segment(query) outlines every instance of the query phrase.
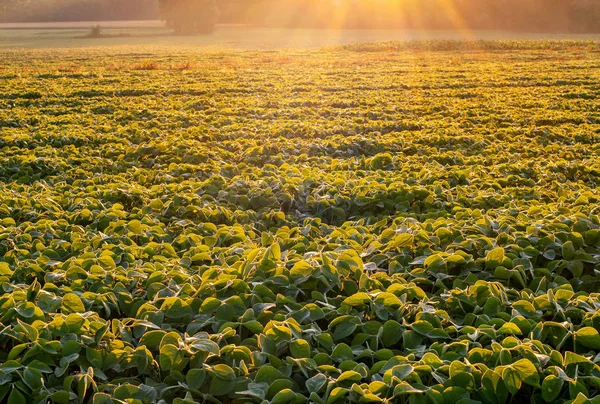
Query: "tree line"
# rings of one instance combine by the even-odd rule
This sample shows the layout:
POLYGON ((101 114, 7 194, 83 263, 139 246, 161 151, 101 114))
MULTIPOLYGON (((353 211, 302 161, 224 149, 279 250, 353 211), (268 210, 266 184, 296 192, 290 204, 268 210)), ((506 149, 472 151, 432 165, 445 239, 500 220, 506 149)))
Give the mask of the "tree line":
POLYGON ((600 0, 1 0, 0 5, 0 21, 28 21, 121 20, 163 19, 177 31, 210 32, 215 22, 240 23, 273 27, 328 28, 350 28, 451 29, 460 28, 541 32, 600 32, 600 0))
POLYGON ((102 21, 125 20, 155 20, 160 18, 158 11, 158 0, 0 0, 0 22, 46 22, 79 21, 102 21))

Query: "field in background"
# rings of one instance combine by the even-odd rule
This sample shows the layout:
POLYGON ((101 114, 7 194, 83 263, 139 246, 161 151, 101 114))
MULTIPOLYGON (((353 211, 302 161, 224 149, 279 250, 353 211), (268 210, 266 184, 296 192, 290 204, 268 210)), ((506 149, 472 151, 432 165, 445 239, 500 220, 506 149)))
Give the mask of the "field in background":
POLYGON ((600 35, 524 34, 495 31, 425 31, 379 30, 336 30, 256 28, 237 25, 220 25, 212 36, 175 36, 158 21, 122 21, 114 22, 42 23, 20 24, 0 24, 0 49, 21 48, 63 48, 154 45, 161 46, 200 47, 250 49, 312 48, 357 43, 380 41, 430 40, 434 39, 477 40, 555 39, 583 40, 600 39, 600 35), (85 38, 90 32, 91 26, 99 24, 103 27, 102 33, 107 38, 85 38))
MULTIPOLYGON (((0 51, 0 357, 0 401, 71 403, 163 402, 264 403, 500 403, 511 402, 586 403, 600 393, 600 123, 600 44, 596 42, 426 42, 344 45, 326 50, 244 51, 157 47, 11 50, 0 51)), ((259 40, 236 37, 236 43, 254 47, 259 40)), ((168 38, 163 41, 210 41, 214 38, 168 38)), ((66 39, 69 46, 103 42, 66 39)))
POLYGON ((65 29, 69 30, 74 29, 86 29, 92 26, 99 25, 107 29, 141 29, 164 28, 164 23, 157 20, 141 20, 139 21, 84 21, 62 22, 45 22, 23 23, 0 23, 0 30, 10 29, 23 30, 35 30, 48 29, 52 30, 57 29, 65 29))

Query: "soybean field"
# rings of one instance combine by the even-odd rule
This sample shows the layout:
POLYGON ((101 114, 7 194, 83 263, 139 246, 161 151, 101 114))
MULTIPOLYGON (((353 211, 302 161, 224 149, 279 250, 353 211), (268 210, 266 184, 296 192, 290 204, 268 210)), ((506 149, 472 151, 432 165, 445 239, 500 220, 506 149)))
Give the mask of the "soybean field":
POLYGON ((10 403, 177 403, 328 403, 598 403, 600 391, 600 126, 600 43, 592 41, 422 41, 338 45, 319 49, 262 50, 143 47, 6 50, 0 51, 0 401, 10 403))

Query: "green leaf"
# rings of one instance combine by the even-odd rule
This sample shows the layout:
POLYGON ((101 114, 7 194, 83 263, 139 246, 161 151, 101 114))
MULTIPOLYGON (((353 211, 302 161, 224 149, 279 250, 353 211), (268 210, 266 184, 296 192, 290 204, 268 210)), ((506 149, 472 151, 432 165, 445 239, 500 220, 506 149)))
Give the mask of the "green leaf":
POLYGON ((440 269, 445 267, 445 262, 443 257, 439 254, 432 254, 426 258, 423 264, 425 269, 432 270, 440 269))
POLYGON ((281 258, 281 250, 279 244, 275 242, 269 247, 266 250, 262 260, 261 259, 260 268, 263 269, 268 269, 275 268, 277 264, 281 258))
POLYGON ((13 272, 14 271, 11 271, 9 264, 5 262, 0 262, 0 276, 8 276, 8 277, 12 276, 13 272))
POLYGON ((574 364, 583 364, 590 363, 590 360, 582 356, 569 351, 568 350, 565 354, 564 366, 568 366, 574 364))
POLYGON ((27 366, 23 373, 23 380, 31 390, 36 391, 42 388, 43 384, 43 377, 41 372, 37 370, 27 366))
POLYGON ((392 368, 391 371, 391 376, 396 377, 402 380, 409 376, 414 370, 413 366, 412 366, 408 364, 400 364, 402 365, 397 365, 392 368))
POLYGON ((249 396, 257 398, 261 401, 265 399, 266 395, 266 391, 270 386, 265 383, 254 383, 250 382, 247 389, 236 393, 243 396, 249 396))
POLYGON ((255 382, 263 382, 269 384, 271 384, 277 380, 285 378, 285 377, 282 373, 272 366, 268 365, 262 365, 259 369, 255 377, 255 382))
POLYGON ((263 325, 258 321, 256 320, 251 320, 243 323, 243 326, 246 328, 251 332, 255 334, 260 334, 264 329, 263 325))
POLYGON ((139 345, 144 345, 150 348, 155 348, 159 346, 163 337, 166 335, 166 332, 162 330, 151 330, 144 333, 139 342, 139 345))
MULTIPOLYGON (((50 396, 51 400, 54 404, 68 404, 70 400, 70 396, 69 392, 62 390, 64 391, 59 391, 54 393, 50 396)), ((108 403, 113 404, 113 402, 109 397, 109 401, 101 401, 100 399, 103 395, 103 393, 96 393, 93 400, 93 404, 103 404, 108 403), (98 400, 95 398, 98 396, 98 400)))
POLYGON ((572 241, 568 241, 563 244, 562 249, 562 255, 565 260, 571 260, 575 258, 575 255, 576 251, 574 245, 572 241))
POLYGON ((326 376, 320 373, 306 381, 306 387, 309 393, 318 393, 326 384, 328 380, 326 376))
POLYGON ((233 369, 227 365, 223 364, 216 364, 212 369, 215 374, 215 376, 221 379, 230 381, 236 379, 236 377, 235 373, 233 369))
POLYGON ((511 367, 506 367, 502 374, 502 378, 509 392, 514 395, 518 392, 521 387, 522 381, 518 372, 518 371, 511 367))
POLYGON ((395 310, 401 307, 402 303, 399 298, 395 295, 391 293, 386 292, 378 293, 375 299, 375 303, 379 305, 383 305, 385 307, 389 309, 395 310))
POLYGON ((359 381, 363 378, 362 377, 358 372, 352 371, 347 371, 343 373, 337 378, 336 382, 338 383, 346 381, 352 381, 354 382, 359 381))
POLYGON ((580 329, 575 333, 576 338, 576 342, 588 348, 595 349, 600 349, 600 335, 596 329, 592 327, 584 327, 580 329))
POLYGON ((184 352, 177 347, 171 344, 167 344, 162 346, 160 350, 159 361, 160 368, 164 371, 179 370, 182 366, 185 360, 184 352))
POLYGON ((307 277, 313 274, 314 270, 311 265, 307 261, 301 260, 292 267, 290 271, 290 277, 294 280, 307 277))
POLYGON ((350 316, 346 316, 342 321, 338 322, 335 326, 335 330, 333 334, 333 338, 337 341, 353 334, 356 329, 358 325, 355 318, 350 316))
POLYGON ((229 380, 223 379, 219 377, 215 377, 212 381, 210 387, 210 394, 214 396, 224 396, 228 395, 234 391, 236 384, 236 380, 229 380))
POLYGON ((542 396, 545 401, 549 403, 555 402, 555 401, 560 395, 564 384, 564 380, 553 375, 549 375, 543 380, 542 387, 542 396))
POLYGON ((391 243, 390 246, 395 248, 408 247, 412 246, 414 240, 414 236, 411 234, 398 234, 391 243))
POLYGON ((220 348, 218 344, 211 340, 207 339, 199 339, 194 341, 189 345, 192 347, 201 351, 207 352, 212 354, 219 355, 220 353, 220 348))
POLYGON ((537 313, 535 307, 529 302, 524 300, 520 300, 514 303, 513 303, 512 307, 516 310, 523 316, 528 317, 535 316, 537 313))
POLYGON ((27 337, 31 342, 35 342, 39 339, 39 334, 38 330, 34 327, 17 319, 17 321, 19 325, 20 326, 27 337))
POLYGON ((81 299, 79 296, 73 293, 69 293, 62 297, 61 312, 65 314, 78 313, 85 313, 85 308, 81 299))
POLYGON ((191 389, 200 390, 204 384, 206 376, 206 371, 202 369, 190 369, 186 375, 186 382, 191 389))
POLYGON ((515 324, 511 322, 508 322, 503 324, 501 328, 496 332, 501 335, 507 334, 522 335, 522 332, 520 328, 515 324))
POLYGON ((275 395, 271 401, 271 404, 285 404, 293 402, 296 398, 296 394, 290 389, 284 389, 275 394, 275 395))
POLYGON ((483 308, 483 313, 489 316, 494 316, 500 311, 502 304, 501 300, 496 297, 492 296, 485 301, 483 308))
POLYGON ((392 347, 399 342, 402 337, 403 332, 403 328, 400 323, 393 320, 388 320, 383 326, 382 334, 381 335, 381 339, 385 347, 392 347))
POLYGON ((343 301, 343 304, 351 306, 358 306, 370 303, 371 299, 369 295, 363 292, 359 292, 347 298, 343 301))
POLYGON ((164 312, 167 317, 173 319, 181 319, 187 316, 193 315, 193 312, 189 305, 180 298, 176 297, 170 297, 165 299, 162 305, 160 310, 164 312))
POLYGON ((7 404, 28 404, 28 403, 24 395, 15 387, 13 387, 11 393, 8 398, 7 404))
POLYGON ((138 235, 142 234, 142 225, 140 221, 138 220, 131 220, 127 225, 128 230, 134 234, 138 235))
POLYGON ((418 333, 422 335, 426 335, 432 332, 434 329, 433 325, 427 321, 422 320, 414 322, 415 323, 411 324, 411 328, 418 333))
POLYGON ((149 402, 153 401, 156 397, 155 391, 147 386, 138 386, 128 383, 124 383, 115 388, 114 393, 114 397, 120 400, 126 400, 130 402, 134 400, 145 402, 149 402))
POLYGON ((489 269, 495 269, 496 267, 501 265, 504 260, 505 257, 504 248, 500 247, 498 247, 488 252, 486 256, 486 268, 489 269))
POLYGON ((332 390, 327 399, 327 404, 332 404, 346 396, 349 392, 349 389, 337 387, 332 390))
POLYGON ((290 344, 290 352, 294 358, 310 358, 311 352, 311 348, 309 343, 306 340, 301 339, 294 341, 290 344))
POLYGON ((24 302, 16 307, 15 306, 15 311, 22 317, 26 318, 30 318, 34 316, 36 307, 33 303, 29 302, 24 302))
POLYGON ((475 387, 475 382, 470 370, 466 365, 459 361, 456 360, 451 363, 450 368, 450 377, 453 384, 459 387, 466 389, 475 387))
POLYGON ((516 370, 520 377, 523 382, 527 384, 535 387, 539 387, 540 376, 536 367, 530 360, 526 359, 522 359, 514 363, 510 366, 516 370))
POLYGON ((295 385, 292 381, 286 378, 287 379, 278 379, 268 386, 267 397, 272 397, 280 391, 284 390, 285 389, 293 389, 295 385))

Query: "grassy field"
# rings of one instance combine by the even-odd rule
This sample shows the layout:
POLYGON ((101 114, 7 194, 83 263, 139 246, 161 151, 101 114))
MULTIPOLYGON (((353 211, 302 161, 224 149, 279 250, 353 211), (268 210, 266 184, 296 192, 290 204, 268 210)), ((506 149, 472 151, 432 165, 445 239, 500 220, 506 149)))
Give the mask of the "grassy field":
POLYGON ((600 112, 600 45, 596 42, 433 42, 340 46, 322 50, 248 51, 116 47, 66 50, 5 50, 0 53, 0 336, 0 399, 13 403, 339 403, 587 403, 600 393, 600 112))
POLYGON ((285 29, 250 27, 239 25, 219 25, 213 35, 201 36, 180 36, 174 35, 158 21, 114 21, 110 22, 43 23, 0 24, 0 49, 27 49, 138 46, 145 46, 149 47, 162 46, 186 48, 190 47, 220 49, 304 49, 308 48, 317 49, 323 47, 349 44, 385 41, 430 40, 450 39, 455 40, 547 40, 600 40, 600 35, 595 35, 515 33, 499 31, 431 31, 405 30, 359 30, 285 29), (87 38, 93 25, 101 25, 104 37, 99 38, 87 38))

